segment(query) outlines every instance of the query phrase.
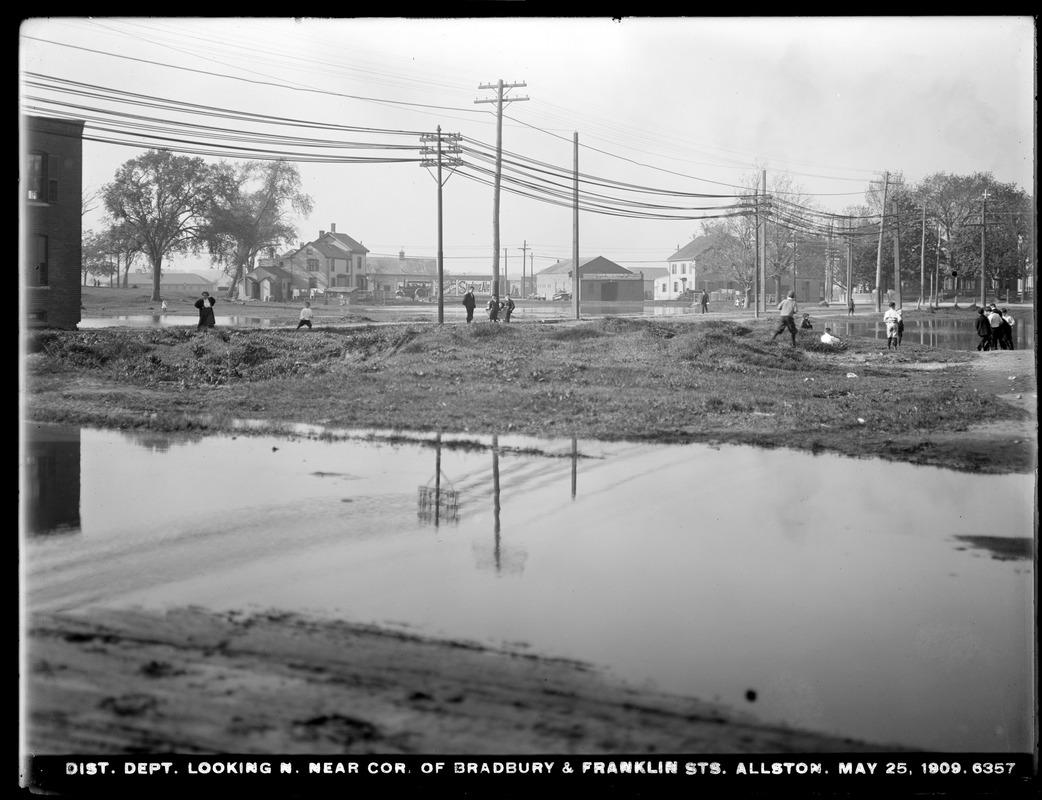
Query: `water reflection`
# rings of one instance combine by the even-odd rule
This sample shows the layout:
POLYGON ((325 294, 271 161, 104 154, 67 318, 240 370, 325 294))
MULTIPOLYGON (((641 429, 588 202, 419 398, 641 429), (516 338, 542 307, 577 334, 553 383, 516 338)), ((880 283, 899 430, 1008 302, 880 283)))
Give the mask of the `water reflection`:
MULTIPOLYGON (((164 314, 152 314, 150 315, 128 315, 81 319, 77 326, 79 330, 114 327, 150 328, 155 327, 197 327, 199 317, 164 314)), ((283 323, 264 318, 241 316, 216 316, 215 321, 216 326, 247 327, 272 327, 283 323)))
MULTIPOLYGON (((975 313, 966 312, 966 318, 946 319, 915 318, 907 319, 902 343, 912 343, 944 349, 975 350, 979 340, 975 328, 975 313)), ((817 320, 817 327, 822 329, 826 323, 832 328, 833 334, 842 339, 847 336, 871 337, 886 340, 886 325, 879 319, 830 319, 826 322, 817 320)), ((1013 329, 1014 348, 1020 350, 1034 348, 1033 319, 1028 313, 1020 313, 1013 329)))
POLYGON ((525 643, 533 652, 597 664, 627 679, 740 707, 762 718, 853 737, 953 752, 1027 751, 1033 743, 1033 476, 969 475, 930 468, 740 447, 664 446, 567 440, 541 443, 503 435, 484 440, 439 436, 427 443, 211 436, 199 447, 145 448, 140 438, 112 431, 63 432, 38 426, 32 439, 43 449, 72 443, 65 461, 80 464, 61 479, 77 485, 78 511, 61 515, 74 536, 29 536, 25 553, 30 608, 74 609, 96 604, 160 607, 190 603, 216 609, 277 608, 490 643, 525 643))
POLYGON ((24 524, 27 530, 37 534, 52 534, 79 530, 80 518, 80 429, 55 428, 43 426, 36 429, 32 435, 26 437, 23 443, 23 472, 20 490, 23 501, 24 524))

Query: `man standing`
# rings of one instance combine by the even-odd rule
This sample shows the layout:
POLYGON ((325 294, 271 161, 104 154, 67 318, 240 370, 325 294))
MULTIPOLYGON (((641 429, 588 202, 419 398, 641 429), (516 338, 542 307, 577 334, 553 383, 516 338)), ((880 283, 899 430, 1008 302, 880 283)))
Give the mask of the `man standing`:
POLYGON ((795 297, 795 291, 790 291, 785 299, 779 303, 777 307, 780 313, 779 325, 770 341, 774 341, 778 335, 787 330, 791 335, 791 342, 794 347, 796 343, 797 329, 794 320, 794 315, 798 310, 798 306, 795 297))
POLYGON ((1003 336, 1001 330, 1003 323, 1003 319, 996 306, 992 304, 987 307, 987 315, 991 329, 991 350, 999 350, 1003 336))
POLYGON ((199 311, 199 319, 197 329, 211 328, 215 326, 215 316, 213 310, 215 299, 210 296, 208 292, 204 291, 200 299, 196 300, 194 305, 199 311))
POLYGON ((707 313, 708 310, 709 296, 706 290, 704 288, 701 295, 701 313, 707 313))
POLYGON ((296 329, 297 330, 306 325, 309 330, 312 329, 312 323, 313 313, 310 301, 305 301, 304 306, 301 310, 298 325, 296 329))
POLYGON ((468 323, 472 322, 476 303, 473 291, 473 286, 470 286, 463 297, 463 304, 466 309, 466 322, 468 323))
POLYGON ((508 294, 503 306, 505 317, 504 321, 509 324, 511 316, 515 308, 515 303, 510 295, 508 294))
POLYGON ((900 342, 900 337, 902 324, 901 313, 896 308, 895 302, 890 302, 888 310, 884 313, 883 320, 886 326, 888 349, 898 349, 900 342))
POLYGON ((987 351, 992 349, 992 328, 983 308, 978 309, 978 315, 975 321, 975 328, 979 338, 979 342, 976 349, 979 351, 987 351))

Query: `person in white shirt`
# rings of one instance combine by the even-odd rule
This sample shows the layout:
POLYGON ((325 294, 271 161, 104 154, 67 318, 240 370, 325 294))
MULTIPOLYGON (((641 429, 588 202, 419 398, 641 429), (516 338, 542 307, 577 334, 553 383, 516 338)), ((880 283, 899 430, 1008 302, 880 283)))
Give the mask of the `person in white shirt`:
POLYGON ((901 312, 897 310, 895 302, 890 302, 888 310, 884 313, 883 320, 886 325, 888 349, 897 349, 900 343, 900 328, 902 324, 901 312))
POLYGON ((821 337, 820 341, 825 344, 833 345, 834 344, 838 344, 842 341, 831 334, 831 328, 826 326, 825 331, 821 337))
POLYGON ((310 301, 305 301, 304 307, 301 309, 298 325, 296 329, 297 330, 306 325, 308 329, 312 329, 312 325, 313 313, 310 301))

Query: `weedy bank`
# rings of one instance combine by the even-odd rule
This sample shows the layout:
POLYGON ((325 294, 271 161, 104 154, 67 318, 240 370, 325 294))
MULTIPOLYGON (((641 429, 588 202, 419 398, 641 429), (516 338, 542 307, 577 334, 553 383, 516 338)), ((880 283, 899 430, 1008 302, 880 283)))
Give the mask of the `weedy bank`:
POLYGON ((679 322, 608 317, 596 320, 561 324, 401 324, 323 330, 103 328, 76 332, 42 331, 29 334, 26 359, 27 415, 30 420, 125 428, 233 430, 236 420, 261 420, 272 433, 294 423, 407 432, 445 431, 668 442, 738 443, 888 458, 984 471, 1018 471, 1032 468, 1033 450, 1027 447, 992 457, 987 446, 960 452, 932 445, 931 436, 964 430, 979 422, 1021 419, 1026 413, 973 389, 968 353, 912 345, 881 353, 878 339, 850 337, 839 349, 821 344, 813 331, 800 337, 796 348, 781 337, 769 343, 774 322, 679 322))

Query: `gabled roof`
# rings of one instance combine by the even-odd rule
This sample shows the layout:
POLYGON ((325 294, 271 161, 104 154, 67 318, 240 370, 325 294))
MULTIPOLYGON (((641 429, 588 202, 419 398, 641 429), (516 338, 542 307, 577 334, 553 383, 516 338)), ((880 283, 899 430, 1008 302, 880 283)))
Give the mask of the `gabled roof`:
POLYGON ((642 273, 646 280, 652 280, 668 276, 669 274, 669 269, 664 267, 643 267, 636 272, 642 273))
POLYGON ((370 251, 361 244, 345 234, 333 232, 327 232, 324 237, 335 239, 338 244, 349 252, 356 252, 367 253, 370 251))
POLYGON ((287 281, 291 280, 291 274, 288 270, 275 266, 262 266, 256 268, 245 275, 246 280, 260 281, 265 278, 273 278, 287 281))
POLYGON ((715 237, 711 236, 702 236, 695 238, 690 242, 682 247, 666 260, 672 262, 672 261, 693 260, 713 247, 716 243, 715 237))
MULTIPOLYGON (((616 272, 626 274, 633 274, 632 271, 601 256, 579 259, 579 274, 594 273, 611 273, 616 272)), ((557 263, 535 274, 539 275, 566 274, 572 270, 573 260, 569 259, 557 263)))
POLYGON ((312 248, 324 257, 336 259, 337 258, 344 260, 349 259, 350 254, 330 242, 321 239, 309 244, 312 248))

